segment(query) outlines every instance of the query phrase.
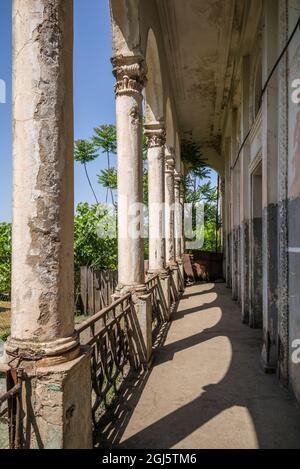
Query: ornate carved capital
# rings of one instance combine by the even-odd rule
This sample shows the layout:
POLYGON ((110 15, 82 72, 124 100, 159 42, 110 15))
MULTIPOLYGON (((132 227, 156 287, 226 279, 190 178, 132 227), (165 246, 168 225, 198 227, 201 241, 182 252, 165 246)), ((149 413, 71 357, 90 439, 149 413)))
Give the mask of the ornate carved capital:
POLYGON ((154 125, 146 125, 145 128, 145 134, 147 138, 147 140, 148 148, 161 147, 165 146, 166 140, 166 133, 165 129, 163 125, 156 124, 154 125))
POLYGON ((144 87, 146 83, 146 78, 147 68, 145 63, 143 57, 139 56, 127 57, 121 56, 112 58, 113 70, 113 74, 115 75, 117 82, 115 86, 115 90, 116 96, 129 95, 141 95, 144 87))

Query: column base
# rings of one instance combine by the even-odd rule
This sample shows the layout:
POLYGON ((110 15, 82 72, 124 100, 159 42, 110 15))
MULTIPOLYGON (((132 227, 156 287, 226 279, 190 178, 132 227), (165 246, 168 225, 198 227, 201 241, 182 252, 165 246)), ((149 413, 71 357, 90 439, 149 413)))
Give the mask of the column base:
POLYGON ((25 414, 24 425, 24 439, 29 447, 35 449, 92 449, 92 412, 91 393, 92 389, 91 378, 90 353, 84 351, 81 356, 74 360, 60 365, 48 367, 41 367, 37 364, 30 369, 26 369, 27 378, 25 384, 26 390, 24 394, 26 401, 22 403, 25 414))
POLYGON ((263 369, 263 371, 267 374, 275 374, 277 370, 277 358, 275 355, 275 346, 271 344, 265 339, 264 342, 261 355, 261 365, 263 369))
POLYGON ((179 298, 179 267, 177 263, 173 263, 168 265, 169 268, 171 273, 171 284, 172 298, 173 302, 176 302, 179 298))
POLYGON ((169 270, 164 270, 159 273, 159 287, 161 290, 161 296, 162 296, 164 300, 164 304, 162 305, 163 311, 162 310, 164 318, 165 316, 166 321, 170 321, 171 305, 171 275, 169 270))
POLYGON ((134 296, 133 300, 136 313, 138 321, 140 327, 140 331, 143 338, 143 342, 144 348, 143 353, 141 359, 145 367, 150 367, 152 363, 152 313, 151 294, 146 293, 134 296))
POLYGON ((184 264, 182 259, 180 259, 176 262, 178 263, 179 271, 179 283, 178 288, 179 286, 179 292, 182 293, 184 292, 185 288, 184 271, 184 264))
POLYGON ((41 342, 17 339, 13 337, 9 337, 5 344, 5 351, 8 361, 11 361, 13 357, 17 359, 19 358, 25 361, 31 361, 38 362, 38 366, 53 366, 73 360, 80 355, 79 339, 76 333, 72 336, 56 340, 51 342, 41 342))

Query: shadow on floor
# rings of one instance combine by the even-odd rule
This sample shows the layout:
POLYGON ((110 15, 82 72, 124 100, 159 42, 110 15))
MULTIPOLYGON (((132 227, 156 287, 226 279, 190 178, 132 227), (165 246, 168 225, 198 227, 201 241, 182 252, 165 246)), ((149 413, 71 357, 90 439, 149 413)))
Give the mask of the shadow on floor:
MULTIPOLYGON (((137 405, 153 369, 152 366, 150 369, 141 371, 137 373, 133 371, 122 383, 113 404, 98 421, 97 429, 94 433, 94 447, 99 448, 112 448, 117 447, 121 439, 133 413, 137 405)), ((170 323, 165 323, 160 329, 155 330, 155 334, 153 340, 153 344, 154 356, 156 351, 162 347, 166 339, 170 327, 170 323)), ((173 304, 175 314, 177 306, 173 304)))
MULTIPOLYGON (((122 397, 114 420, 104 433, 106 445, 124 448, 172 448, 205 424, 226 410, 238 406, 246 408, 251 416, 259 448, 300 448, 300 413, 297 405, 290 393, 281 387, 276 376, 265 375, 260 367, 261 331, 255 331, 240 323, 239 308, 233 304, 229 293, 224 285, 216 285, 212 291, 188 292, 183 296, 183 301, 193 296, 193 302, 205 294, 214 292, 218 295, 213 302, 174 313, 174 321, 184 321, 192 314, 209 314, 209 309, 215 307, 221 309, 221 319, 217 324, 191 336, 165 345, 163 340, 155 355, 154 368, 174 359, 174 355, 183 351, 221 336, 229 340, 232 351, 232 357, 230 365, 223 379, 216 384, 210 384, 199 390, 199 397, 140 431, 119 444, 130 419, 153 370, 138 378, 129 392, 122 397)), ((239 427, 234 430, 239 435, 239 427)))

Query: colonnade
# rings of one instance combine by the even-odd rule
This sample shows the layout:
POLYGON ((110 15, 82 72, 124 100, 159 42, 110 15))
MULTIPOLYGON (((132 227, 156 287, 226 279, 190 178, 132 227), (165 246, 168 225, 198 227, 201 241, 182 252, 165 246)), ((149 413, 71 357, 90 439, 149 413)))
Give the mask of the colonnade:
MULTIPOLYGON (((25 2, 21 0, 14 0, 13 5, 13 248, 12 275, 12 321, 11 336, 6 343, 5 361, 25 367, 31 381, 33 414, 36 421, 32 428, 32 446, 63 447, 91 447, 91 385, 89 353, 81 348, 74 328, 74 302, 73 229, 74 207, 73 146, 73 0, 62 0, 25 2)), ((142 55, 113 57, 113 71, 116 78, 116 105, 118 148, 118 284, 116 295, 132 292, 145 342, 145 362, 151 359, 152 343, 151 330, 152 324, 151 303, 145 282, 148 275, 158 273, 162 282, 166 303, 170 308, 170 275, 178 283, 178 262, 182 265, 182 223, 180 236, 175 236, 176 226, 182 218, 182 198, 180 173, 175 175, 174 149, 166 147, 165 130, 163 121, 146 126, 145 131, 148 139, 150 252, 149 273, 144 268, 143 211, 143 166, 142 149, 143 127, 142 95, 147 73, 147 67, 142 55), (179 206, 174 209, 175 200, 179 206)))

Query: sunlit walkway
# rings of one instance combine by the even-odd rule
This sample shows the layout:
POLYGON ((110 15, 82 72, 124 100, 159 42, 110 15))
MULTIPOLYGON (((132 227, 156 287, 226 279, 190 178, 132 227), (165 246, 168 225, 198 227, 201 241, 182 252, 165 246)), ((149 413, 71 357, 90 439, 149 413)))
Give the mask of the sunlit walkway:
POLYGON ((300 412, 295 402, 289 393, 280 386, 275 376, 265 375, 260 368, 260 355, 261 333, 241 324, 239 307, 231 301, 231 292, 223 285, 208 284, 188 288, 179 305, 165 343, 156 353, 154 367, 137 400, 137 404, 128 423, 122 431, 121 447, 128 448, 300 448, 300 412))

